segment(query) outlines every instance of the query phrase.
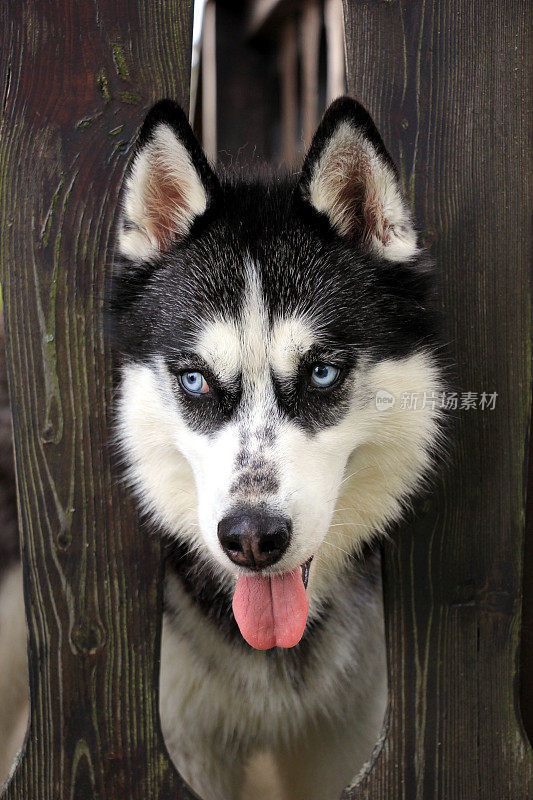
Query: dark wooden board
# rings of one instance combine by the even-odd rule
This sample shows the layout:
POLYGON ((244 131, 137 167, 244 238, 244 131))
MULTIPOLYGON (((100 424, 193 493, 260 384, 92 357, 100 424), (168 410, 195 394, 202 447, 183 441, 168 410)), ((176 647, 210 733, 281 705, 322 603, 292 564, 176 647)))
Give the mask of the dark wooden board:
POLYGON ((390 668, 390 716, 384 740, 369 771, 356 788, 343 794, 346 800, 523 800, 532 795, 532 755, 521 724, 518 703, 518 666, 526 463, 526 437, 530 415, 530 334, 529 273, 531 258, 528 200, 528 33, 531 22, 525 0, 491 3, 463 0, 413 0, 402 2, 344 0, 350 90, 372 112, 401 171, 406 192, 411 199, 426 243, 431 246, 442 272, 441 305, 446 315, 445 338, 457 367, 456 388, 461 392, 498 392, 495 411, 459 411, 456 415, 455 447, 435 497, 420 504, 417 522, 407 527, 386 550, 384 572, 390 668))
POLYGON ((530 423, 529 438, 529 452, 527 472, 528 476, 525 521, 524 563, 523 580, 522 624, 520 646, 520 704, 524 726, 530 741, 533 737, 533 466, 532 427, 530 423))
POLYGON ((193 797, 173 769, 161 737, 158 720, 158 626, 159 546, 141 532, 131 507, 111 471, 106 412, 111 400, 110 363, 101 331, 104 276, 110 260, 117 197, 132 141, 150 103, 166 95, 188 103, 193 2, 128 0, 42 0, 24 3, 11 0, 0 5, 2 102, 1 173, 2 286, 4 302, 30 645, 31 724, 23 757, 3 797, 7 800, 112 800, 193 797))

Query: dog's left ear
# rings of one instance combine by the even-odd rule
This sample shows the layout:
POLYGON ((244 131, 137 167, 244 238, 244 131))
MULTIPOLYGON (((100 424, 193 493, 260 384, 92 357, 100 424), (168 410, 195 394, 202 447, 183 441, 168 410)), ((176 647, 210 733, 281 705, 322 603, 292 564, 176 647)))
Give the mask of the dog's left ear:
POLYGON ((326 215, 332 228, 342 237, 348 240, 359 240, 387 259, 393 261, 407 261, 415 257, 419 251, 409 209, 402 196, 396 169, 370 116, 360 104, 347 96, 332 102, 316 132, 304 163, 298 189, 301 198, 318 212, 326 215))
POLYGON ((218 181, 191 129, 183 110, 171 100, 161 100, 150 110, 141 129, 125 182, 122 201, 123 213, 118 234, 118 250, 121 256, 134 265, 149 262, 158 254, 185 236, 195 220, 202 215, 214 201, 219 187, 218 181))

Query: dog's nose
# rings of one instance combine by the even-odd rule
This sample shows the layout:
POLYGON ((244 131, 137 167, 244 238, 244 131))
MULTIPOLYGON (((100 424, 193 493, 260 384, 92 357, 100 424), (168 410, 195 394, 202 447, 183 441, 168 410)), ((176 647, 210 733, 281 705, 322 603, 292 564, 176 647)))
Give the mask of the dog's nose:
POLYGON ((281 516, 251 511, 247 511, 226 517, 219 522, 218 529, 218 538, 225 553, 235 564, 255 570, 259 570, 272 565, 281 559, 289 544, 291 532, 291 524, 290 520, 281 516))

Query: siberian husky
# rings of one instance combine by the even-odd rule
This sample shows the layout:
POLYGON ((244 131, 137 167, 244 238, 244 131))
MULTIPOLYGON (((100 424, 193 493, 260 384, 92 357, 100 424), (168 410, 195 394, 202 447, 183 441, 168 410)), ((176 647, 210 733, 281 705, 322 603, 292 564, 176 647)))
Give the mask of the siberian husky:
POLYGON ((245 762, 254 751, 269 750, 276 761, 283 799, 302 800, 334 798, 353 779, 379 737, 387 695, 379 557, 372 545, 401 516, 404 506, 430 473, 440 429, 438 408, 422 397, 435 397, 441 388, 441 370, 436 356, 434 315, 427 306, 432 282, 426 254, 421 251, 394 165, 368 113, 354 99, 340 98, 326 111, 298 176, 265 180, 216 177, 179 107, 162 100, 147 114, 125 183, 112 290, 112 332, 120 367, 116 427, 127 480, 144 512, 156 523, 166 544, 167 560, 160 702, 162 725, 169 751, 181 774, 205 800, 235 800, 240 796, 245 762))
MULTIPOLYGON (((354 100, 343 97, 329 106, 298 175, 268 178, 217 177, 198 144, 181 109, 167 99, 157 104, 145 119, 125 181, 108 316, 117 366, 116 436, 127 483, 166 545, 166 579, 161 664, 160 712, 166 743, 179 772, 204 800, 237 800, 242 797, 247 761, 257 752, 269 752, 276 767, 279 800, 332 800, 352 781, 378 741, 386 707, 387 685, 378 543, 431 473, 442 434, 435 398, 442 389, 442 372, 437 353, 430 263, 420 248, 396 170, 368 113, 354 100)), ((259 791, 248 774, 248 797, 257 798, 259 791)))

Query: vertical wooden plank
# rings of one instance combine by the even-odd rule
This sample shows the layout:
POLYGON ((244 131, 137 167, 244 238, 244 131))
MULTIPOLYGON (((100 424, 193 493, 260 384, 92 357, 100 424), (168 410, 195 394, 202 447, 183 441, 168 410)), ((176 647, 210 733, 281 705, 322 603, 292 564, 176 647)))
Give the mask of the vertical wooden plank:
POLYGON ((216 163, 217 157, 217 76, 216 53, 216 7, 214 1, 210 0, 205 6, 202 39, 202 142, 205 153, 212 163, 216 163))
POLYGON ((281 127, 282 157, 286 166, 290 167, 295 164, 297 153, 296 145, 297 141, 298 110, 297 81, 297 31, 295 18, 291 16, 284 21, 280 38, 281 105, 281 127))
POLYGON ((300 22, 300 55, 302 74, 301 78, 302 90, 302 115, 304 148, 308 148, 317 125, 318 119, 318 83, 320 39, 322 24, 322 10, 318 0, 308 0, 303 7, 300 22))
POLYGON ((345 94, 345 57, 344 34, 344 24, 342 0, 325 0, 324 7, 324 16, 327 46, 327 104, 331 103, 335 98, 345 94))
POLYGON ((9 0, 0 7, 3 112, 1 146, 2 283, 20 509, 25 593, 30 642, 31 723, 26 748, 4 796, 5 800, 110 800, 193 797, 176 774, 164 748, 158 722, 158 669, 153 665, 159 641, 158 606, 159 546, 143 532, 110 467, 108 408, 111 400, 110 360, 104 344, 102 320, 105 274, 110 262, 117 199, 132 140, 151 102, 167 94, 187 103, 190 68, 192 3, 166 0, 156 4, 133 0, 42 0, 26 3, 9 0))
POLYGON ((523 581, 523 600, 522 627, 520 645, 520 704, 524 726, 530 741, 533 737, 533 599, 533 453, 532 440, 533 426, 530 424, 529 437, 529 450, 527 474, 525 525, 524 566, 523 581))
POLYGON ((413 202, 426 245, 432 245, 442 272, 442 306, 446 316, 445 337, 458 368, 454 389, 477 393, 477 410, 457 410, 454 453, 436 496, 419 504, 417 521, 404 528, 385 554, 385 596, 390 664, 390 717, 383 745, 369 770, 343 798, 411 800, 524 800, 533 794, 531 749, 520 723, 517 693, 526 462, 525 442, 530 416, 530 334, 529 271, 531 260, 526 149, 529 133, 527 80, 529 72, 528 32, 531 21, 526 0, 512 0, 505 4, 442 0, 417 0, 407 3, 344 0, 349 88, 372 112, 400 169, 406 191, 413 202), (479 410, 481 392, 497 392, 495 410, 479 410))
POLYGON ((201 55, 201 42, 203 26, 203 21, 205 5, 205 0, 192 1, 194 9, 193 16, 193 27, 192 42, 191 65, 190 96, 189 101, 189 122, 192 128, 195 122, 199 100, 200 91, 199 90, 200 67, 201 55))

